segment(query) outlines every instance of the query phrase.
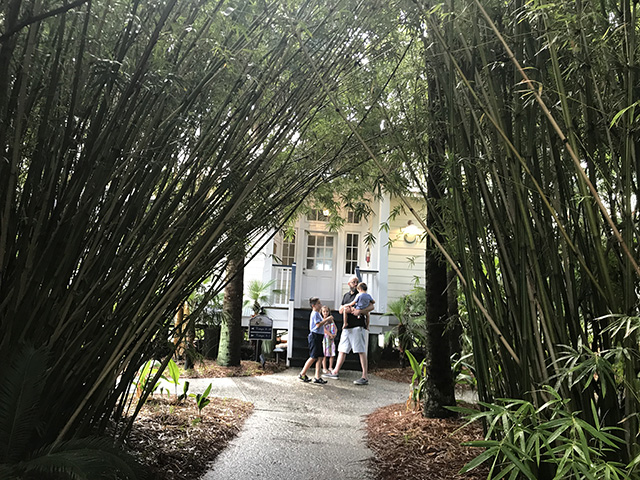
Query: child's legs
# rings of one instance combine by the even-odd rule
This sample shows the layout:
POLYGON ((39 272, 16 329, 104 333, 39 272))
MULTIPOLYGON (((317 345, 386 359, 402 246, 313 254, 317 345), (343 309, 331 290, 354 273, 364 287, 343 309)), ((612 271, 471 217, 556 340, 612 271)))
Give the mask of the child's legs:
POLYGON ((313 364, 318 359, 310 357, 305 363, 301 372, 299 373, 302 375, 306 375, 306 374, 308 370, 313 364))
POLYGON ((327 357, 325 357, 327 356, 323 357, 322 362, 322 368, 323 370, 327 370, 327 357))
MULTIPOLYGON (((321 368, 321 364, 320 359, 317 359, 315 371, 315 378, 320 378, 321 368)), ((326 357, 322 357, 323 359, 326 357)))
MULTIPOLYGON (((333 370, 335 363, 335 355, 330 357, 329 358, 329 363, 330 367, 328 368, 331 370, 333 370)), ((325 358, 326 360, 326 357, 325 358)))

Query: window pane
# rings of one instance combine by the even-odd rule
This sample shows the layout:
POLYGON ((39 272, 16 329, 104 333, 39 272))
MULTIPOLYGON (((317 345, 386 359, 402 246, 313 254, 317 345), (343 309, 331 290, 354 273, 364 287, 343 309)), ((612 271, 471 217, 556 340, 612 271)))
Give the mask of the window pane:
POLYGON ((312 259, 307 259, 307 269, 313 269, 314 267, 314 260, 312 259))
POLYGON ((333 246, 333 237, 326 237, 326 246, 333 246))
POLYGON ((318 248, 320 247, 316 248, 316 258, 323 258, 324 256, 324 248, 318 248))
POLYGON ((311 235, 309 235, 308 240, 308 245, 311 246, 315 245, 315 236, 311 235))
POLYGON ((357 265, 358 259, 358 251, 359 235, 351 233, 352 234, 347 234, 347 239, 346 237, 347 245, 345 251, 346 255, 345 268, 345 273, 350 275, 354 273, 357 265))
POLYGON ((307 256, 308 258, 312 258, 314 257, 314 253, 315 249, 312 247, 308 247, 307 252, 307 256))
POLYGON ((332 270, 332 260, 330 259, 326 259, 324 264, 325 266, 325 270, 332 270))

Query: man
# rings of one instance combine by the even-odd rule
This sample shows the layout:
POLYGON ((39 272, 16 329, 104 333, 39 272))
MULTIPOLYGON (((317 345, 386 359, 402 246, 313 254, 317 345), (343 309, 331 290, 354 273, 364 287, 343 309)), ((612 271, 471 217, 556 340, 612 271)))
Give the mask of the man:
MULTIPOLYGON (((339 378, 339 372, 346 358, 346 356, 351 350, 359 355, 362 371, 362 375, 360 379, 353 381, 357 385, 368 385, 368 368, 367 359, 368 333, 367 313, 374 309, 374 305, 372 304, 362 310, 355 310, 351 313, 346 314, 348 317, 347 326, 343 328, 338 349, 338 357, 336 365, 333 371, 323 375, 323 377, 336 379, 339 378)), ((358 293, 357 288, 359 281, 358 277, 352 276, 348 282, 350 290, 344 295, 339 310, 340 315, 344 313, 345 306, 353 303, 358 293)))

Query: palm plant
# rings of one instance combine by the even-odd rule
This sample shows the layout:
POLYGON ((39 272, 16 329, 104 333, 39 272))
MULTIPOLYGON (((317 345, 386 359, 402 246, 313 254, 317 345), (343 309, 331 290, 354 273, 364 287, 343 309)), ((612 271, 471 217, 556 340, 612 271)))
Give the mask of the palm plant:
POLYGON ((409 296, 404 296, 388 304, 388 310, 384 315, 392 315, 397 319, 398 323, 391 329, 385 333, 385 343, 393 345, 398 349, 400 365, 404 368, 406 364, 406 353, 412 349, 417 348, 423 348, 425 343, 425 321, 424 314, 417 313, 411 310, 409 296))
POLYGON ((143 477, 140 465, 110 438, 102 437, 73 438, 58 444, 41 445, 40 441, 46 420, 43 416, 44 409, 42 402, 46 400, 45 386, 51 371, 52 356, 48 347, 36 348, 26 345, 17 351, 16 355, 3 370, 3 381, 0 389, 0 478, 49 479, 110 479, 135 480, 143 477), (31 448, 34 443, 42 446, 37 449, 31 448))
POLYGON ((269 302, 272 294, 278 294, 283 292, 280 290, 270 288, 274 285, 275 281, 273 280, 267 282, 263 282, 259 280, 251 280, 248 285, 245 294, 246 298, 243 304, 244 309, 245 308, 251 307, 255 315, 264 313, 263 305, 269 302))

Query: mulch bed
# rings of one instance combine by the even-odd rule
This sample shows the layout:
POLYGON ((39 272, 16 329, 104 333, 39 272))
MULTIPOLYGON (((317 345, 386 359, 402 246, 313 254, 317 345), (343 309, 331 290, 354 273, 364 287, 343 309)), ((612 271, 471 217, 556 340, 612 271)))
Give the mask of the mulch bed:
MULTIPOLYGON (((368 446, 376 453, 372 466, 379 480, 466 480, 487 479, 488 469, 482 466, 464 475, 459 473, 462 467, 483 451, 477 448, 460 446, 465 442, 484 439, 480 423, 467 426, 462 429, 466 422, 460 418, 442 419, 430 419, 422 417, 421 412, 408 409, 406 404, 396 404, 378 409, 367 417, 366 424, 368 446)), ((372 368, 372 373, 387 380, 410 384, 414 371, 409 367, 401 368, 387 364, 372 368)))
MULTIPOLYGON (((244 360, 241 361, 241 365, 232 367, 223 367, 218 365, 215 361, 206 359, 196 363, 195 368, 185 371, 181 370, 181 378, 215 378, 230 377, 253 376, 258 376, 276 373, 286 370, 286 365, 284 361, 279 364, 270 361, 266 362, 263 368, 259 362, 244 360)), ((182 370, 184 362, 177 362, 182 370)))
POLYGON ((206 472, 210 464, 239 432, 244 422, 254 409, 251 403, 233 399, 210 397, 211 403, 198 412, 194 399, 190 398, 179 404, 173 399, 161 398, 152 398, 148 400, 136 419, 133 429, 126 443, 136 458, 144 465, 150 479, 159 480, 188 480, 197 479, 206 472))
MULTIPOLYGON (((239 400, 209 396, 210 403, 199 412, 194 399, 190 397, 179 404, 175 396, 165 397, 156 394, 148 400, 136 419, 133 429, 127 441, 128 447, 149 473, 148 478, 155 480, 195 480, 205 473, 212 462, 239 432, 244 422, 253 411, 253 404, 239 400)), ((285 365, 266 362, 264 370, 258 362, 242 361, 239 367, 223 367, 210 360, 205 360, 196 364, 194 369, 183 371, 181 363, 181 379, 196 378, 216 378, 236 376, 254 376, 274 373, 285 369, 285 365)))
POLYGON ((376 453, 372 461, 372 466, 377 474, 376 478, 380 480, 478 480, 487 478, 488 471, 485 467, 478 468, 464 475, 459 473, 463 466, 482 452, 477 448, 461 446, 461 443, 484 438, 480 424, 473 424, 460 429, 466 422, 461 419, 430 419, 422 417, 421 412, 408 410, 405 404, 396 404, 378 409, 366 417, 367 445, 376 453))
MULTIPOLYGON (((211 463, 238 433, 253 409, 253 405, 239 400, 210 397, 211 402, 199 413, 192 397, 179 405, 173 400, 157 396, 151 398, 140 412, 127 443, 154 480, 195 480, 206 472, 211 463)), ((482 439, 482 430, 479 424, 471 425, 459 430, 466 423, 460 419, 426 419, 417 411, 408 410, 406 404, 397 404, 378 409, 366 417, 367 443, 375 453, 372 466, 378 480, 478 480, 487 478, 488 471, 484 466, 464 475, 459 474, 460 469, 481 452, 476 448, 460 446, 466 441, 482 439)), ((243 361, 239 367, 221 367, 211 360, 197 364, 195 369, 182 374, 182 378, 194 378, 263 375, 285 370, 285 365, 267 362, 264 369, 257 362, 243 361)), ((384 366, 371 370, 378 377, 409 384, 412 376, 412 369, 384 366)))
POLYGON ((413 372, 411 368, 407 367, 403 368, 395 367, 391 367, 382 365, 376 367, 370 368, 370 372, 383 379, 396 382, 410 384, 413 376, 413 372))

